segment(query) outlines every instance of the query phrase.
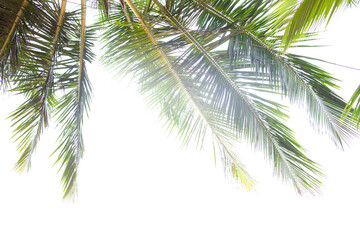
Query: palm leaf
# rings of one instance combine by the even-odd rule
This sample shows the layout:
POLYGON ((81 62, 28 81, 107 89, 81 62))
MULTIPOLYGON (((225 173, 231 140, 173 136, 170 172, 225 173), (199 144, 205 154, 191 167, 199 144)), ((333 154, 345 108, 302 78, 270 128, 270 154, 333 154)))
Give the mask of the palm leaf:
MULTIPOLYGON (((140 13, 132 2, 128 2, 135 15, 140 24, 141 28, 135 24, 136 20, 131 20, 132 24, 123 26, 110 24, 110 28, 107 33, 106 48, 112 51, 108 51, 109 57, 105 56, 107 63, 112 62, 122 62, 122 66, 128 66, 121 71, 140 72, 140 79, 143 92, 148 92, 150 103, 162 106, 162 115, 168 119, 169 128, 178 127, 178 136, 183 139, 183 142, 186 146, 193 138, 200 146, 208 128, 213 134, 214 138, 222 152, 222 156, 229 173, 233 172, 243 185, 249 188, 252 186, 252 182, 238 158, 231 149, 230 140, 226 138, 224 133, 225 129, 221 129, 216 120, 209 116, 201 101, 192 93, 191 81, 182 77, 174 67, 173 58, 169 55, 165 45, 164 45, 155 38, 162 35, 161 30, 157 36, 147 26, 140 13), (114 58, 113 49, 118 49, 120 53, 114 58), (146 51, 146 55, 142 54, 146 51)), ((118 24, 120 19, 114 20, 118 24)))
POLYGON ((15 169, 21 172, 25 170, 29 170, 31 163, 31 157, 44 130, 48 125, 50 113, 55 101, 54 88, 54 67, 56 64, 56 58, 55 56, 63 43, 59 41, 61 26, 65 12, 64 2, 61 10, 55 4, 54 9, 45 3, 42 8, 47 10, 47 15, 37 17, 45 19, 42 27, 32 31, 32 36, 28 38, 26 49, 26 55, 23 56, 18 66, 21 73, 13 82, 16 86, 13 91, 24 94, 27 99, 19 108, 10 115, 10 118, 15 121, 13 125, 16 139, 19 142, 18 149, 21 153, 20 158, 16 164, 15 169))
POLYGON ((70 42, 68 48, 64 48, 64 51, 62 63, 67 69, 59 78, 57 83, 63 85, 66 90, 65 94, 60 98, 55 107, 55 114, 57 117, 57 122, 62 126, 60 138, 58 139, 59 145, 54 152, 58 152, 57 162, 61 163, 60 169, 63 169, 62 179, 64 192, 64 198, 72 198, 76 195, 77 189, 77 181, 78 167, 84 151, 84 146, 82 133, 83 119, 83 115, 88 113, 89 109, 89 103, 91 96, 91 85, 87 74, 85 62, 90 62, 93 58, 90 48, 94 39, 94 29, 86 28, 85 21, 86 17, 85 6, 85 1, 82 1, 81 10, 81 20, 76 22, 77 29, 73 32, 75 39, 70 42))
POLYGON ((282 43, 285 51, 292 42, 298 38, 302 38, 300 37, 311 28, 315 28, 319 25, 325 22, 328 24, 334 14, 334 13, 343 8, 352 6, 360 2, 357 0, 329 0, 325 1, 317 0, 304 0, 300 1, 294 0, 289 1, 287 0, 280 3, 277 9, 281 14, 285 18, 290 18, 289 22, 286 28, 282 43))
MULTIPOLYGON (((274 85, 281 84, 281 90, 287 95, 293 103, 297 103, 302 105, 305 100, 306 104, 310 116, 317 126, 329 135, 338 146, 342 146, 342 139, 348 140, 348 136, 355 136, 356 134, 353 128, 341 124, 339 119, 340 115, 331 111, 331 107, 324 102, 325 96, 321 96, 327 91, 332 91, 325 86, 335 87, 336 85, 332 77, 324 71, 318 72, 322 76, 308 74, 306 77, 301 73, 310 69, 304 69, 300 70, 293 66, 287 61, 288 57, 281 55, 281 52, 275 50, 271 47, 273 43, 268 44, 267 39, 267 34, 262 34, 262 29, 253 29, 253 33, 239 26, 237 27, 243 30, 243 33, 239 34, 238 38, 233 40, 237 45, 232 44, 232 49, 228 49, 233 53, 230 57, 241 56, 236 58, 239 61, 246 59, 250 59, 253 68, 258 72, 263 72, 269 74, 274 85), (307 81, 311 78, 323 82, 318 87, 325 87, 322 91, 313 88, 307 81), (261 33, 261 37, 256 36, 261 33)), ((204 5, 206 11, 222 18, 223 22, 229 24, 234 24, 234 21, 215 9, 208 5, 204 5)), ((340 108, 344 105, 344 101, 337 95, 331 92, 335 96, 336 100, 332 102, 334 108, 340 108)), ((273 15, 269 15, 270 23, 273 19, 273 15)))

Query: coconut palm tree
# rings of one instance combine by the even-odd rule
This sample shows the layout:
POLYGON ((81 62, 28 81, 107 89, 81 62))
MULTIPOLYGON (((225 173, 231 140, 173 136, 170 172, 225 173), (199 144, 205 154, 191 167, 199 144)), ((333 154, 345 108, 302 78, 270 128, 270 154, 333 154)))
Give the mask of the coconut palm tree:
MULTIPOLYGON (((283 33, 289 21, 288 17, 278 20, 282 15, 276 9, 280 1, 251 0, 238 1, 200 0, 122 0, 115 2, 100 0, 96 3, 100 11, 100 20, 93 26, 85 26, 86 2, 82 0, 78 11, 69 11, 66 7, 67 1, 15 0, 0 0, 1 17, 0 44, 1 83, 4 90, 24 95, 25 101, 10 116, 13 122, 14 132, 20 154, 16 167, 20 172, 29 169, 33 152, 44 130, 48 126, 51 115, 62 130, 55 151, 58 163, 63 172, 64 197, 73 197, 76 191, 76 179, 79 163, 83 155, 84 147, 82 135, 83 116, 88 112, 91 95, 91 86, 85 66, 95 58, 91 50, 96 38, 96 29, 103 48, 101 60, 108 68, 119 74, 134 76, 132 81, 139 86, 140 92, 146 95, 150 105, 158 108, 170 131, 175 131, 183 145, 194 144, 201 148, 205 138, 212 137, 215 152, 222 160, 225 172, 248 189, 252 188, 254 182, 236 152, 236 146, 240 141, 250 143, 255 149, 263 152, 272 163, 276 175, 292 184, 298 193, 306 192, 315 193, 320 191, 322 172, 318 164, 306 156, 303 149, 285 123, 288 118, 286 105, 276 100, 278 96, 286 96, 291 104, 305 105, 314 128, 326 132, 338 147, 357 134, 347 122, 339 120, 346 104, 332 89, 337 87, 335 79, 325 71, 307 61, 306 57, 292 54, 283 54, 282 45, 283 33)), ((296 46, 299 41, 311 40, 315 34, 304 34, 291 44, 289 48, 296 46)))

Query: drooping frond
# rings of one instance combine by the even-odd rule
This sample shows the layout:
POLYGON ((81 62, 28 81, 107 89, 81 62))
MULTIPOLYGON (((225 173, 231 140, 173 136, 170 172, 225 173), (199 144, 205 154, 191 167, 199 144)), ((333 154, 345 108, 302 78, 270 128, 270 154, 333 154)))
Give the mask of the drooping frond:
POLYGON ((48 125, 50 113, 55 101, 54 80, 56 61, 56 56, 64 43, 62 38, 64 34, 61 30, 61 26, 65 13, 65 1, 60 9, 56 4, 52 6, 45 4, 41 8, 48 11, 46 15, 38 15, 42 20, 41 28, 32 29, 31 36, 28 37, 26 46, 22 46, 26 51, 21 54, 21 59, 17 65, 17 69, 20 73, 14 77, 13 81, 14 85, 13 91, 17 93, 24 94, 26 101, 15 111, 9 116, 14 122, 13 126, 16 140, 19 142, 18 149, 21 155, 15 167, 20 172, 30 168, 32 152, 34 152, 41 135, 44 130, 48 125))
POLYGON ((114 19, 110 22, 106 36, 105 45, 108 51, 105 55, 104 61, 108 63, 125 63, 122 72, 132 72, 139 76, 142 90, 149 95, 149 101, 154 105, 160 105, 162 108, 162 115, 168 118, 169 129, 176 125, 178 129, 178 135, 182 138, 185 145, 193 139, 201 145, 205 134, 209 129, 212 133, 214 138, 222 152, 223 159, 229 167, 227 173, 234 172, 243 185, 248 188, 252 188, 252 181, 246 172, 240 161, 231 149, 230 140, 226 138, 225 129, 221 129, 220 124, 206 110, 201 101, 192 91, 192 82, 182 76, 177 70, 174 62, 174 58, 169 55, 169 49, 160 41, 163 33, 150 30, 136 6, 130 1, 127 2, 137 18, 128 21, 129 16, 124 13, 127 23, 120 24, 120 18, 114 19), (119 55, 113 56, 113 49, 118 49, 119 55))
POLYGON ((55 107, 55 113, 58 123, 62 125, 61 134, 58 140, 59 144, 55 152, 58 152, 57 164, 59 162, 63 171, 62 179, 64 192, 64 198, 74 198, 77 191, 77 179, 79 163, 83 156, 84 146, 82 133, 83 119, 84 114, 87 114, 89 110, 89 102, 91 98, 91 85, 87 73, 86 66, 86 62, 91 62, 94 57, 90 50, 95 37, 94 30, 85 25, 86 14, 85 9, 85 1, 82 1, 81 14, 81 20, 77 22, 77 28, 74 32, 74 38, 64 50, 61 62, 66 66, 66 70, 59 78, 57 83, 63 85, 65 89, 65 93, 58 101, 55 107))
MULTIPOLYGON (((273 161, 276 173, 284 179, 290 180, 297 191, 300 192, 304 189, 310 192, 317 191, 320 183, 311 173, 316 175, 320 173, 315 163, 309 159, 303 154, 300 146, 289 129, 279 122, 284 117, 284 114, 271 114, 275 111, 270 111, 264 103, 258 99, 258 95, 252 95, 243 90, 236 85, 236 80, 231 78, 228 70, 230 66, 226 68, 219 65, 219 61, 217 61, 201 42, 193 37, 189 31, 184 27, 158 2, 154 1, 160 9, 179 30, 191 45, 190 51, 182 56, 183 63, 181 67, 185 69, 195 69, 192 73, 198 79, 202 81, 199 87, 202 91, 206 92, 204 98, 209 102, 215 110, 223 114, 225 119, 230 120, 230 126, 234 126, 237 133, 243 139, 250 143, 256 148, 263 151, 267 157, 273 161)), ((273 81, 269 76, 269 82, 273 81)))

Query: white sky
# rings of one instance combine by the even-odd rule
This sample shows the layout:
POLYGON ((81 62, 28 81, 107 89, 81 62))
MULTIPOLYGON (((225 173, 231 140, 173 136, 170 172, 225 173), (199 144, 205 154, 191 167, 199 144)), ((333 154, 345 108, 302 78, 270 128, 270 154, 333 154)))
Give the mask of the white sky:
MULTIPOLYGON (((308 149, 308 156, 322 164, 327 176, 324 180, 323 195, 315 197, 308 196, 302 197, 295 194, 291 187, 273 178, 271 166, 258 154, 253 155, 246 147, 240 147, 239 151, 249 170, 258 181, 256 192, 249 192, 232 184, 224 178, 221 166, 215 167, 211 149, 200 152, 190 148, 180 151, 180 144, 173 135, 169 136, 158 121, 156 112, 148 110, 144 101, 127 82, 113 79, 99 67, 95 65, 89 68, 94 88, 94 97, 90 119, 85 121, 84 130, 86 149, 80 168, 79 193, 75 203, 63 202, 60 184, 61 174, 57 174, 57 166, 53 167, 54 158, 48 158, 55 146, 56 136, 51 128, 45 133, 33 159, 31 171, 27 174, 20 175, 11 170, 18 157, 16 146, 9 139, 11 135, 10 121, 5 119, 16 106, 16 100, 4 95, 0 96, 0 148, 1 152, 0 171, 0 239, 12 240, 29 239, 46 240, 71 239, 124 239, 128 240, 143 239, 171 240, 184 239, 244 239, 248 240, 273 239, 281 240, 316 239, 360 239, 360 188, 359 159, 360 141, 355 141, 343 152, 339 150, 324 136, 315 135, 309 127, 306 114, 295 114, 290 123, 302 144, 308 149)), ((310 52, 313 56, 349 66, 360 68, 358 56, 360 56, 359 33, 354 31, 359 21, 360 7, 341 15, 332 22, 323 40, 334 47, 310 52)), ((327 65, 328 69, 344 80, 342 93, 347 99, 359 82, 360 72, 327 65)))

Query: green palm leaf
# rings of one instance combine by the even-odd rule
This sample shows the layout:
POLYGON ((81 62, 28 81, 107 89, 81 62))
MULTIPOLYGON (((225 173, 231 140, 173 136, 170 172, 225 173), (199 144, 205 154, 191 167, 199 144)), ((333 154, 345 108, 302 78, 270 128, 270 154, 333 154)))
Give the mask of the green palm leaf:
MULTIPOLYGON (((252 187, 252 182, 238 158, 232 150, 231 142, 226 137, 225 130, 220 128, 217 123, 204 107, 202 102, 192 92, 191 82, 185 79, 174 68, 173 57, 165 54, 166 47, 156 40, 156 36, 163 33, 156 34, 152 33, 145 23, 136 7, 130 1, 130 5, 140 23, 141 28, 136 24, 136 19, 131 20, 132 25, 126 24, 122 26, 113 22, 119 23, 119 19, 113 19, 106 34, 106 48, 109 49, 105 55, 104 61, 109 64, 111 62, 117 63, 122 62, 122 66, 128 66, 121 71, 132 71, 139 75, 143 92, 149 93, 150 101, 153 105, 162 105, 162 114, 168 118, 169 128, 178 127, 178 135, 182 138, 185 145, 189 143, 194 137, 200 146, 207 129, 212 131, 214 138, 222 152, 223 159, 228 167, 228 173, 236 173, 236 177, 248 188, 252 187), (118 49, 119 54, 114 57, 113 53, 113 49, 118 49), (122 34, 113 34, 111 33, 124 33, 122 34), (148 54, 143 55, 143 51, 148 54), (139 57, 140 54, 145 57, 139 57)), ((129 15, 125 16, 128 20, 129 15)))
MULTIPOLYGON (((245 92, 238 87, 233 79, 231 79, 225 68, 221 67, 211 53, 206 50, 201 43, 191 36, 191 34, 164 8, 156 0, 154 1, 158 6, 170 20, 181 32, 193 46, 193 50, 186 57, 182 56, 186 65, 181 66, 185 69, 189 69, 192 65, 199 69, 199 73, 195 78, 202 79, 200 88, 206 91, 207 99, 216 110, 223 113, 228 121, 231 119, 232 124, 230 125, 235 127, 236 132, 239 132, 241 139, 245 139, 267 155, 273 161, 276 173, 284 179, 290 180, 297 191, 301 192, 303 188, 310 192, 314 191, 318 191, 320 181, 308 173, 311 172, 316 175, 320 173, 315 163, 309 159, 302 153, 300 145, 297 143, 290 130, 277 120, 284 117, 283 113, 271 115, 272 111, 264 104, 259 100, 257 95, 251 95, 245 92)), ((258 66, 255 69, 258 73, 263 66, 258 66)), ((269 82, 273 81, 270 74, 269 82)))
POLYGON ((360 2, 357 0, 329 0, 325 1, 319 0, 304 0, 300 1, 296 0, 286 0, 279 3, 277 10, 282 16, 281 18, 290 18, 284 35, 282 43, 285 51, 293 41, 299 38, 306 32, 310 29, 316 27, 324 22, 328 23, 331 19, 335 12, 342 8, 350 7, 360 2))
POLYGON ((61 134, 58 140, 59 144, 54 153, 58 151, 58 157, 57 162, 61 162, 61 169, 63 169, 62 179, 64 192, 64 198, 73 198, 77 191, 77 185, 76 181, 78 172, 78 167, 84 151, 84 146, 82 133, 83 119, 84 114, 87 114, 89 110, 89 104, 91 97, 91 86, 86 69, 85 61, 91 62, 94 57, 90 50, 92 43, 95 39, 94 30, 86 27, 85 22, 86 15, 85 8, 85 1, 82 1, 81 16, 81 22, 76 20, 78 28, 73 32, 75 39, 71 41, 64 51, 62 63, 67 69, 59 78, 58 83, 62 85, 66 88, 65 94, 60 98, 55 107, 55 113, 58 123, 62 125, 61 134))
POLYGON ((13 81, 15 85, 13 91, 24 94, 27 99, 19 108, 9 116, 14 121, 15 133, 16 140, 19 141, 18 149, 22 154, 15 167, 19 171, 23 171, 30 168, 32 152, 34 152, 41 135, 46 127, 48 127, 49 115, 55 102, 54 87, 54 68, 56 64, 56 56, 58 49, 64 44, 58 39, 63 35, 60 31, 62 22, 65 14, 65 6, 63 5, 60 11, 56 5, 54 13, 52 7, 44 4, 42 8, 48 11, 46 15, 38 16, 38 18, 43 18, 43 23, 42 28, 32 29, 31 36, 27 40, 27 45, 23 47, 26 49, 26 55, 21 56, 22 60, 18 64, 18 71, 22 73, 13 81))
MULTIPOLYGON (((340 113, 331 111, 331 108, 323 101, 327 97, 322 95, 329 91, 333 95, 336 100, 332 102, 334 108, 340 108, 344 105, 344 101, 327 87, 336 87, 334 80, 329 74, 317 68, 318 72, 307 73, 311 68, 300 69, 292 65, 288 60, 292 58, 287 55, 283 56, 280 52, 273 49, 273 37, 268 44, 267 35, 260 29, 252 27, 251 32, 239 26, 237 27, 244 32, 232 40, 238 44, 229 44, 229 52, 234 60, 236 55, 239 62, 245 59, 250 59, 253 68, 258 72, 268 73, 271 81, 275 86, 279 85, 284 94, 288 95, 292 102, 302 104, 305 100, 311 118, 315 121, 316 126, 321 127, 333 140, 338 146, 342 146, 342 139, 348 140, 348 137, 356 135, 354 129, 346 125, 341 124, 339 118, 341 115, 340 113), (323 87, 324 89, 315 89, 309 82, 309 78, 321 82, 317 87, 323 87), (307 75, 302 74, 306 71, 307 75), (260 33, 260 37, 256 36, 260 33)), ((237 20, 232 20, 214 8, 208 5, 204 5, 207 11, 222 19, 224 24, 234 24, 237 20)), ((269 14, 270 25, 274 17, 269 14)), ((263 24, 268 28, 269 24, 263 24)), ((263 17, 260 21, 263 22, 263 17)), ((271 35, 275 34, 272 31, 271 35)))

